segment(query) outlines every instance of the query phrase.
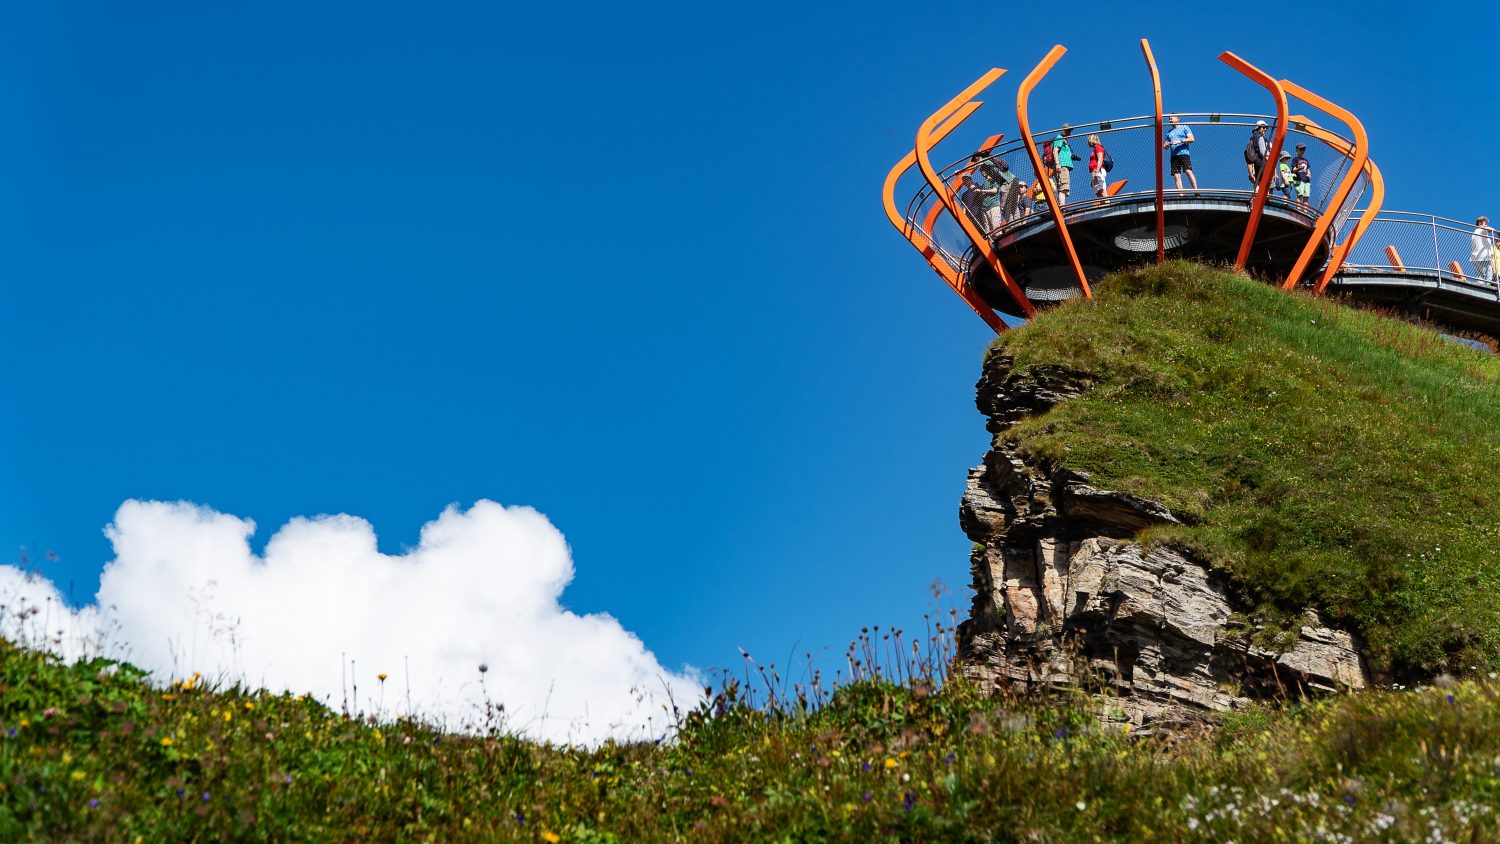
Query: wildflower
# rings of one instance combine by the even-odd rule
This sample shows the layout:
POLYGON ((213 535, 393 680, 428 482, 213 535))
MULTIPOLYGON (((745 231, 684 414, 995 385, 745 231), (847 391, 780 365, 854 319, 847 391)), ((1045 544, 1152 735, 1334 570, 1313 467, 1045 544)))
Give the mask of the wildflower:
POLYGON ((862 796, 862 801, 868 803, 874 798, 871 792, 864 792, 862 796))
POLYGON ((1065 727, 1059 727, 1054 733, 1054 738, 1061 740, 1067 737, 1067 731, 1065 727))
POLYGON ((385 673, 379 673, 376 678, 382 683, 386 681, 388 675, 385 673))
POLYGON ((481 674, 487 673, 489 669, 488 665, 485 663, 479 663, 478 669, 481 674))
POLYGON ((1076 809, 1081 812, 1086 810, 1086 803, 1083 801, 1078 801, 1075 805, 1076 809))
POLYGON ((180 799, 185 798, 185 789, 181 788, 176 789, 176 794, 180 799))
POLYGON ((952 765, 956 760, 956 753, 950 752, 945 758, 945 763, 952 765))
POLYGON ((100 801, 96 798, 91 798, 88 802, 88 806, 93 809, 97 809, 100 805, 100 801))
POLYGON ((867 761, 862 763, 862 770, 865 772, 870 772, 872 767, 870 763, 867 761))
POLYGON ((884 767, 888 770, 897 767, 897 763, 895 759, 887 758, 884 762, 884 767))
POLYGON ((1451 704, 1455 703, 1455 696, 1452 694, 1448 694, 1445 699, 1447 703, 1451 704))
POLYGON ((170 747, 173 743, 173 739, 169 736, 165 736, 160 740, 160 744, 165 747, 170 747))
POLYGON ((253 702, 247 701, 244 704, 244 709, 247 711, 251 711, 255 708, 253 702))
POLYGON ((519 810, 513 813, 513 817, 516 822, 521 825, 525 825, 526 821, 525 816, 523 812, 519 810))
POLYGON ((1344 798, 1345 803, 1351 806, 1355 805, 1356 799, 1353 794, 1346 794, 1344 798))
POLYGON ((205 803, 210 801, 211 796, 209 791, 204 791, 201 796, 201 801, 205 803))
POLYGON ((289 773, 284 775, 283 783, 289 785, 293 782, 293 776, 289 773))
POLYGON ((74 770, 71 774, 71 778, 76 781, 84 779, 86 775, 84 771, 80 770, 74 770))
POLYGON ((542 839, 550 844, 556 844, 561 840, 559 835, 550 831, 544 831, 541 835, 542 839))
POLYGON ((910 812, 918 800, 917 795, 912 792, 908 791, 904 793, 903 800, 903 810, 910 812))
POLYGON ((222 717, 224 721, 228 722, 232 720, 232 711, 227 709, 223 713, 222 717))

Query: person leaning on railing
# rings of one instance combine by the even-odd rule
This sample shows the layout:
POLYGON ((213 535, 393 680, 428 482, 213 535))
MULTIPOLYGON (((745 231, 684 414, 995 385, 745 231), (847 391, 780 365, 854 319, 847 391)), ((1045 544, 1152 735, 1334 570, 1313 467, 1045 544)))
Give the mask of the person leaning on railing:
POLYGON ((1012 218, 1014 211, 1015 176, 1010 171, 1009 163, 1002 158, 997 160, 987 157, 993 150, 983 150, 973 155, 970 160, 987 186, 998 189, 998 193, 994 207, 998 216, 993 225, 992 230, 997 229, 1006 221, 1012 218))
POLYGON ((965 174, 962 179, 959 197, 973 218, 978 222, 983 234, 988 236, 1000 227, 999 189, 991 187, 982 187, 976 183, 971 175, 965 174))

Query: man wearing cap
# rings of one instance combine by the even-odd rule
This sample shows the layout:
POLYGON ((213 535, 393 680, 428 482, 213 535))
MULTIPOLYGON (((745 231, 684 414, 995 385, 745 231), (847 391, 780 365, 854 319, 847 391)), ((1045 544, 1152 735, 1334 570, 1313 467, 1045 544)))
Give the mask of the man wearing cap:
POLYGON ((1296 148, 1296 154, 1291 161, 1291 167, 1298 204, 1305 210, 1309 204, 1312 176, 1309 162, 1305 156, 1306 148, 1305 143, 1297 143, 1296 148))
POLYGON ((1194 190, 1198 188, 1192 166, 1189 148, 1195 138, 1190 128, 1179 124, 1179 117, 1174 114, 1169 117, 1170 128, 1166 133, 1163 147, 1170 149, 1170 169, 1175 181, 1176 189, 1183 190, 1182 175, 1185 171, 1194 190))
POLYGON ((1245 155, 1249 180, 1252 185, 1257 185, 1260 178, 1261 169, 1267 162, 1269 155, 1269 142, 1266 136, 1268 124, 1263 120, 1257 120, 1250 139, 1245 151, 1245 155))
POLYGON ((1072 128, 1070 124, 1065 123, 1051 142, 1056 163, 1056 187, 1059 205, 1066 204, 1070 190, 1071 172, 1074 166, 1074 155, 1068 138, 1071 134, 1072 128))

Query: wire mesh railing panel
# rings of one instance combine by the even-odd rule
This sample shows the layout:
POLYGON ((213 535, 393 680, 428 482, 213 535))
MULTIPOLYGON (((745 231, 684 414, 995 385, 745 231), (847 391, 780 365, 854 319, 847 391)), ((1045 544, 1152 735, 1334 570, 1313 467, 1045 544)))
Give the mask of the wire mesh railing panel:
MULTIPOLYGON (((1495 257, 1496 230, 1428 215, 1405 212, 1387 212, 1377 214, 1346 259, 1342 272, 1350 274, 1381 273, 1429 276, 1439 283, 1462 283, 1493 287, 1500 268, 1495 257)), ((1352 229, 1360 217, 1355 215, 1345 227, 1352 229)))
MULTIPOLYGON (((1077 125, 1064 140, 1057 129, 1034 134, 1045 177, 1069 208, 1105 196, 1154 194, 1156 177, 1155 120, 1146 116, 1077 125), (1114 164, 1100 180, 1090 174, 1091 136, 1096 137, 1114 164), (1066 155, 1059 161, 1047 161, 1046 149, 1061 138, 1072 152, 1073 166, 1065 169, 1066 155)), ((1037 169, 1020 139, 1013 139, 983 153, 980 161, 964 158, 942 169, 939 173, 958 195, 961 209, 981 231, 992 238, 1036 212, 1046 210, 1043 192, 1039 189, 1037 169)), ((1191 133, 1186 160, 1173 164, 1172 148, 1163 152, 1163 180, 1168 191, 1175 191, 1180 176, 1183 191, 1253 194, 1257 172, 1245 160, 1258 121, 1265 121, 1268 145, 1274 131, 1274 118, 1251 115, 1183 115, 1178 124, 1191 133)), ((1299 158, 1305 159, 1304 180, 1283 181, 1278 161, 1266 163, 1275 169, 1270 200, 1317 214, 1324 214, 1349 166, 1351 143, 1335 136, 1329 144, 1293 123, 1287 131, 1284 147, 1289 167, 1299 158)), ((959 257, 967 247, 967 236, 944 213, 933 217, 925 212, 933 200, 931 187, 924 184, 910 206, 913 210, 908 219, 925 230, 930 219, 935 230, 929 233, 943 250, 959 257)), ((1357 190, 1337 210, 1335 223, 1342 228, 1367 183, 1363 176, 1357 190)))

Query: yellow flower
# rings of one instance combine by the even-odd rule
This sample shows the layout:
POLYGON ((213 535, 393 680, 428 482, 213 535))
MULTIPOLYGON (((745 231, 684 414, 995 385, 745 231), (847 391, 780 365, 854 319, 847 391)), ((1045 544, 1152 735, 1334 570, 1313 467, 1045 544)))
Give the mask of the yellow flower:
POLYGON ((173 744, 173 740, 170 736, 166 736, 160 740, 160 744, 163 746, 169 747, 173 744))
POLYGON ((165 693, 161 696, 163 700, 170 701, 175 699, 175 694, 169 693, 165 693))
POLYGON ((388 675, 385 673, 381 673, 377 675, 379 682, 384 682, 387 678, 388 675))
POLYGON ((232 719, 232 711, 227 709, 223 713, 223 719, 227 722, 232 719))
POLYGON ((897 767, 897 763, 895 759, 887 758, 884 762, 884 767, 887 769, 892 769, 897 767))
POLYGON ((383 741, 383 734, 378 730, 373 731, 373 736, 376 741, 383 741))
POLYGON ((76 781, 84 779, 85 775, 85 772, 81 770, 74 770, 71 774, 72 779, 76 781))
POLYGON ((555 844, 561 840, 559 835, 550 831, 544 831, 541 836, 542 839, 550 844, 555 844))
POLYGON ((244 704, 244 708, 249 711, 254 709, 254 704, 247 700, 244 704))

